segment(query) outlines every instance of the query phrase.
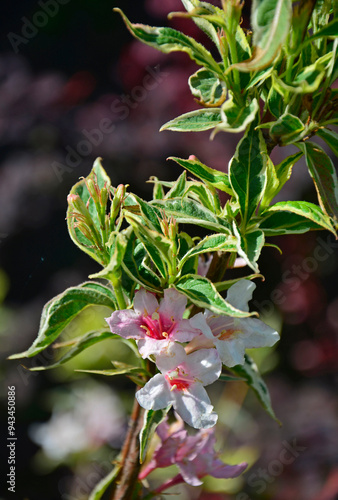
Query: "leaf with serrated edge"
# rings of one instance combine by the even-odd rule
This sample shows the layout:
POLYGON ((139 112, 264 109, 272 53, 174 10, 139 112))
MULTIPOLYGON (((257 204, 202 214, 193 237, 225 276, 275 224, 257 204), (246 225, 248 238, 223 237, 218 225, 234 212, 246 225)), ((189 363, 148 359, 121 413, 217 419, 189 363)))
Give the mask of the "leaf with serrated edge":
POLYGON ((214 214, 198 202, 194 200, 177 198, 178 199, 172 199, 154 202, 157 207, 165 209, 167 216, 173 216, 178 223, 183 223, 199 225, 199 226, 204 227, 213 231, 230 233, 230 227, 226 220, 214 214))
MULTIPOLYGON (((74 217, 72 215, 73 209, 68 205, 67 216, 67 225, 70 237, 75 244, 77 246, 95 260, 102 265, 106 264, 103 257, 100 252, 92 247, 92 243, 86 238, 76 226, 74 217)), ((72 195, 79 195, 84 204, 88 204, 88 210, 93 221, 94 227, 99 235, 100 224, 95 205, 87 189, 85 179, 82 179, 73 186, 69 194, 72 195)), ((105 184, 109 191, 111 184, 110 179, 103 168, 101 162, 101 158, 97 158, 90 173, 86 179, 91 179, 97 183, 102 190, 105 184)))
POLYGON ((157 410, 146 410, 144 414, 144 419, 143 426, 141 430, 139 435, 140 445, 140 463, 143 463, 146 456, 147 449, 156 430, 156 429, 161 422, 163 422, 167 414, 171 407, 171 405, 165 409, 157 410))
POLYGON ((254 0, 252 7, 251 22, 253 29, 253 52, 252 57, 229 67, 228 71, 234 68, 244 72, 258 71, 270 65, 278 55, 281 47, 289 31, 292 17, 292 4, 291 0, 254 0))
POLYGON ((159 131, 167 130, 183 132, 192 132, 203 131, 208 130, 213 128, 217 125, 222 122, 220 109, 201 109, 186 113, 168 122, 161 127, 159 131))
POLYGON ((201 308, 205 308, 217 314, 228 315, 234 317, 247 317, 255 313, 244 312, 239 310, 227 302, 219 293, 212 282, 206 278, 196 275, 191 274, 182 277, 176 282, 175 287, 178 291, 186 295, 191 302, 201 308))
POLYGON ((115 304, 112 292, 109 288, 98 283, 90 282, 86 282, 76 287, 72 287, 67 289, 62 293, 52 299, 45 306, 41 318, 38 336, 31 346, 27 351, 17 354, 11 356, 10 359, 16 359, 24 357, 31 357, 39 353, 47 347, 61 334, 64 329, 70 322, 74 318, 79 314, 87 307, 94 305, 106 306, 114 310, 115 304))
POLYGON ((255 120, 250 126, 246 133, 237 146, 235 154, 229 164, 229 176, 230 182, 238 200, 242 217, 243 225, 246 226, 259 204, 264 192, 267 179, 266 174, 266 165, 267 161, 266 146, 260 130, 256 130, 257 120, 255 120))
POLYGON ((338 155, 338 136, 337 132, 331 130, 326 128, 322 128, 317 131, 317 135, 322 138, 331 149, 334 153, 337 157, 338 155))
POLYGON ((208 68, 223 76, 222 71, 220 67, 213 58, 208 50, 194 39, 181 33, 181 32, 168 27, 152 27, 145 25, 131 23, 125 15, 120 9, 115 8, 114 11, 119 12, 123 19, 127 27, 134 37, 164 53, 169 53, 175 51, 182 51, 187 53, 191 59, 200 65, 208 68))
POLYGON ((224 102, 226 95, 226 88, 223 83, 218 78, 214 73, 204 68, 202 68, 195 73, 189 77, 188 83, 193 96, 198 100, 200 104, 214 107, 219 106, 224 102))
POLYGON ((265 383, 259 374, 258 369, 256 365, 252 359, 247 355, 245 355, 245 361, 244 365, 237 365, 232 368, 228 368, 231 372, 240 377, 245 379, 247 384, 255 393, 258 399, 264 408, 267 412, 277 423, 281 425, 281 422, 277 418, 272 407, 271 402, 269 391, 265 383))
POLYGON ((262 214, 262 218, 263 217, 270 214, 274 212, 283 212, 287 211, 298 215, 302 217, 310 220, 316 224, 321 228, 329 230, 335 234, 335 232, 329 217, 322 211, 320 207, 312 203, 304 201, 287 201, 285 202, 279 202, 272 206, 266 211, 262 214))
POLYGON ((234 233, 237 239, 237 249, 239 256, 243 258, 246 263, 255 273, 259 273, 259 269, 257 263, 259 257, 264 243, 264 235, 263 231, 259 229, 251 232, 244 235, 241 235, 234 221, 233 226, 234 233))
POLYGON ((183 159, 175 157, 167 158, 176 162, 181 166, 200 179, 215 188, 225 192, 233 196, 233 193, 228 176, 226 173, 211 168, 199 161, 196 157, 192 157, 188 159, 183 159))
POLYGON ((213 138, 217 132, 222 131, 232 133, 238 133, 246 130, 249 124, 254 120, 258 110, 259 110, 258 100, 255 98, 249 103, 244 106, 243 105, 239 105, 233 101, 233 97, 231 93, 230 96, 227 100, 222 106, 221 110, 221 114, 222 122, 216 126, 211 136, 213 138))
POLYGON ((113 334, 107 330, 101 330, 99 331, 90 331, 83 335, 83 337, 78 339, 73 347, 66 352, 57 362, 50 365, 45 366, 41 366, 30 368, 30 371, 41 371, 49 369, 55 368, 65 363, 73 358, 89 347, 97 343, 107 339, 113 340, 114 339, 120 339, 120 336, 113 334))
POLYGON ((202 240, 193 248, 188 251, 181 259, 180 266, 183 266, 186 260, 193 256, 216 251, 237 252, 236 238, 230 235, 214 234, 206 237, 202 240))
POLYGON ((337 219, 338 215, 338 181, 336 171, 331 159, 320 146, 309 141, 296 144, 305 155, 306 161, 310 174, 314 181, 318 196, 318 198, 321 208, 330 216, 337 219))

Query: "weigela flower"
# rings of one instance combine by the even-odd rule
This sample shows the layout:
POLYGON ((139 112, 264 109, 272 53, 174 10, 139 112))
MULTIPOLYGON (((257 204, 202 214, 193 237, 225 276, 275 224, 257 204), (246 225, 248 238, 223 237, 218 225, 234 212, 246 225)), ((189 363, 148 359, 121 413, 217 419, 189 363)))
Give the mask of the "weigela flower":
POLYGON ((172 341, 187 342, 200 333, 200 332, 191 326, 190 320, 182 318, 187 304, 187 300, 185 296, 172 288, 164 290, 164 297, 159 304, 155 296, 151 293, 143 289, 136 292, 134 300, 134 309, 129 309, 114 311, 110 318, 105 318, 112 332, 121 336, 127 339, 134 339, 138 341, 138 347, 142 357, 146 358, 151 354, 158 354, 169 345, 172 341))
POLYGON ((217 416, 213 409, 204 386, 211 384, 219 378, 221 372, 222 364, 215 349, 202 349, 188 355, 180 344, 171 343, 166 351, 156 357, 156 364, 161 373, 157 374, 146 383, 144 387, 135 394, 140 405, 147 410, 160 410, 172 405, 180 417, 191 426, 197 428, 205 428, 212 427, 217 422, 217 416))
POLYGON ((216 440, 213 428, 200 431, 194 436, 189 436, 186 430, 184 430, 182 425, 173 424, 173 426, 169 426, 165 421, 158 426, 157 432, 161 440, 161 444, 157 447, 151 460, 142 470, 139 476, 140 480, 144 478, 156 468, 166 467, 175 464, 178 466, 180 473, 156 490, 158 493, 170 487, 183 481, 193 486, 197 486, 202 484, 201 480, 204 476, 209 475, 218 478, 231 478, 236 477, 242 473, 248 465, 245 462, 238 465, 228 465, 222 462, 214 448, 216 440))
MULTIPOLYGON (((244 363, 244 359, 245 349, 272 346, 279 340, 279 333, 261 321, 255 318, 234 318, 229 316, 215 315, 207 310, 204 314, 200 313, 195 316, 191 319, 191 323, 194 327, 199 329, 203 334, 193 339, 191 343, 187 346, 187 353, 196 349, 208 347, 215 347, 222 361, 226 366, 231 367, 244 363)), ((256 286, 253 282, 243 279, 231 286, 228 291, 227 300, 233 306, 243 311, 249 311, 248 303, 256 286)))

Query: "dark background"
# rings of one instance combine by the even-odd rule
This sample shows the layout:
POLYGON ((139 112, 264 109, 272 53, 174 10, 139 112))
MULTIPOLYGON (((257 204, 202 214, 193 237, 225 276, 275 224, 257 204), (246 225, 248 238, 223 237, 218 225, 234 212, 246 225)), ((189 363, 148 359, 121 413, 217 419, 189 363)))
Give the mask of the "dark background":
MULTIPOLYGON (((31 375, 23 369, 18 361, 6 361, 8 355, 28 348, 38 331, 40 313, 45 302, 68 287, 79 283, 98 270, 96 264, 74 246, 68 236, 65 218, 67 194, 79 177, 88 175, 95 157, 100 156, 113 184, 128 183, 131 190, 149 200, 152 186, 146 182, 152 174, 166 180, 175 179, 181 170, 165 159, 170 155, 185 157, 192 153, 212 167, 225 171, 239 137, 219 133, 211 143, 209 133, 185 134, 158 131, 162 124, 181 113, 197 108, 190 94, 186 79, 197 69, 185 54, 162 54, 133 40, 113 7, 121 7, 132 21, 163 26, 169 11, 182 9, 179 0, 115 1, 70 0, 62 5, 56 2, 56 14, 40 16, 47 1, 24 1, 1 4, 0 93, 0 309, 2 400, 6 402, 8 385, 16 385, 16 432, 16 494, 7 491, 6 406, 2 408, 1 455, 3 473, 0 497, 33 500, 86 498, 86 484, 82 489, 77 487, 93 469, 98 479, 105 471, 102 466, 115 442, 106 442, 106 455, 98 455, 97 446, 85 453, 77 453, 43 467, 44 457, 30 430, 35 422, 48 422, 55 409, 54 394, 72 393, 74 383, 90 384, 86 377, 72 374, 76 363, 68 369, 31 375), (115 126, 112 133, 97 133, 104 118, 115 126), (145 91, 144 78, 150 73, 153 88, 145 91), (91 150, 80 145, 89 135, 92 139, 91 150), (67 156, 71 150, 73 160, 67 163, 67 156)), ((276 239, 284 255, 269 247, 262 252, 261 270, 267 281, 259 283, 253 306, 261 311, 263 319, 282 330, 282 339, 276 352, 260 354, 261 369, 265 371, 275 410, 284 425, 282 430, 266 416, 252 396, 245 399, 245 391, 230 383, 222 399, 224 437, 219 437, 230 449, 242 449, 241 461, 247 459, 253 467, 233 489, 219 487, 217 493, 187 490, 178 498, 305 500, 334 500, 338 499, 337 436, 337 335, 338 331, 337 262, 337 243, 324 232, 276 239), (277 466, 284 440, 294 440, 305 449, 288 465, 277 466)), ((282 198, 316 200, 315 190, 303 164, 299 163, 282 198)), ((210 44, 190 21, 175 19, 171 25, 210 44)), ((131 385, 120 379, 117 390, 127 413, 130 406, 131 385)), ((291 152, 284 149, 272 153, 276 163, 291 152)), ((109 354, 99 351, 99 362, 109 366, 109 354)), ((244 9, 244 24, 248 25, 249 4, 244 9)), ((85 367, 96 360, 83 358, 85 367)), ((107 381, 94 378, 97 384, 108 385, 107 381)), ((217 489, 209 482, 206 489, 217 489)))

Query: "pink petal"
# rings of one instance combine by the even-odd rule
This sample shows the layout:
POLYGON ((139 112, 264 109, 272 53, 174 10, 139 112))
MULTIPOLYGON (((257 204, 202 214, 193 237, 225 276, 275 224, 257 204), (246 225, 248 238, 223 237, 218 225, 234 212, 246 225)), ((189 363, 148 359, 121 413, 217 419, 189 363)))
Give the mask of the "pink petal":
POLYGON ((168 289, 164 290, 164 297, 160 304, 159 313, 170 319, 172 318, 175 322, 176 321, 182 320, 183 314, 184 314, 187 302, 187 298, 182 294, 173 288, 168 289))
POLYGON ((119 311, 114 311, 110 317, 105 319, 109 326, 112 332, 121 336, 127 339, 133 338, 134 339, 143 339, 146 335, 145 330, 141 328, 142 320, 136 312, 132 310, 117 310, 119 311))
POLYGON ((148 292, 144 289, 140 289, 140 290, 136 292, 134 300, 134 309, 139 315, 144 316, 150 316, 157 310, 159 306, 158 302, 156 298, 152 293, 148 292))

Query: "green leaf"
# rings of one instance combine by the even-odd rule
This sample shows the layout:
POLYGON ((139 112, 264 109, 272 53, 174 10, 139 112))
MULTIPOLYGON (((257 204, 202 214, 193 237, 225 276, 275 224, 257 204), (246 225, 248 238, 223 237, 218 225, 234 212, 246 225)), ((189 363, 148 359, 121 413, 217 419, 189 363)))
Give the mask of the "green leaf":
POLYGON ((338 181, 336 171, 332 161, 322 148, 315 144, 309 141, 296 144, 304 154, 310 174, 313 179, 317 192, 320 206, 328 215, 336 219, 338 216, 338 181))
POLYGON ((203 181, 208 185, 232 195, 233 193, 227 174, 218 170, 213 169, 207 166, 202 163, 195 157, 190 158, 186 160, 175 157, 170 157, 167 159, 170 159, 178 163, 178 164, 203 181))
POLYGON ((149 375, 147 371, 143 368, 139 366, 130 365, 115 361, 114 360, 113 364, 118 366, 114 369, 90 370, 78 369, 77 372, 94 374, 108 376, 118 376, 123 375, 132 376, 137 375, 141 376, 149 375))
POLYGON ((326 73, 326 71, 331 65, 333 56, 333 52, 329 52, 316 60, 316 62, 306 67, 296 75, 291 83, 285 83, 282 78, 278 78, 276 71, 273 71, 272 76, 273 85, 276 89, 283 97, 289 93, 301 94, 310 93, 314 93, 319 87, 326 73))
POLYGON ((199 65, 204 66, 214 71, 222 76, 222 72, 220 67, 213 58, 208 50, 204 46, 197 42, 192 38, 187 36, 180 32, 168 27, 152 27, 140 24, 132 24, 121 10, 115 7, 114 11, 119 12, 132 35, 144 43, 165 53, 169 53, 175 51, 182 51, 187 53, 191 59, 195 61, 199 65))
MULTIPOLYGON (((93 274, 88 277, 92 278, 105 278, 109 279, 109 276, 114 275, 119 275, 121 272, 122 263, 125 255, 129 239, 131 235, 131 228, 129 227, 125 231, 115 234, 113 249, 114 249, 109 263, 104 269, 97 273, 93 274)), ((111 232, 111 237, 113 234, 111 232)))
POLYGON ((186 295, 191 302, 201 308, 205 308, 217 314, 228 315, 234 317, 247 317, 251 315, 249 312, 240 311, 225 300, 223 298, 218 292, 212 282, 206 278, 192 274, 183 276, 176 282, 175 287, 178 291, 186 295))
POLYGON ((194 200, 177 198, 178 199, 163 200, 162 202, 158 201, 155 202, 157 207, 165 209, 166 216, 173 216, 178 223, 184 223, 197 225, 212 230, 210 231, 225 232, 230 232, 231 228, 225 219, 218 216, 213 213, 198 202, 194 200))
POLYGON ((269 156, 267 159, 267 182, 265 188, 263 197, 260 204, 259 211, 266 209, 269 205, 271 201, 275 196, 279 189, 279 179, 278 179, 275 167, 269 156))
POLYGON ((261 131, 255 129, 256 124, 255 120, 237 146, 235 154, 229 164, 229 174, 230 182, 239 204, 242 217, 243 225, 246 226, 259 204, 264 192, 266 183, 266 167, 267 159, 266 146, 261 131))
POLYGON ((142 464, 144 461, 146 456, 147 450, 151 442, 153 436, 159 424, 164 421, 168 412, 171 407, 171 405, 166 408, 159 410, 146 410, 144 414, 144 419, 143 426, 141 430, 139 435, 140 445, 140 463, 142 464))
POLYGON ((165 199, 179 197, 183 196, 187 188, 186 172, 184 171, 177 180, 177 181, 174 182, 172 187, 171 188, 163 198, 167 198, 165 199))
POLYGON ((164 279, 168 275, 167 268, 168 261, 172 244, 169 238, 166 237, 162 234, 156 231, 152 230, 142 223, 138 217, 130 213, 126 213, 125 218, 129 224, 133 227, 135 233, 138 238, 143 244, 149 256, 164 279))
POLYGON ((229 97, 226 102, 222 105, 221 114, 222 122, 217 126, 212 134, 212 138, 217 132, 221 131, 235 133, 245 131, 249 124, 254 120, 259 108, 258 102, 256 98, 253 98, 253 100, 245 105, 234 102, 233 95, 229 92, 229 97))
POLYGON ((158 276, 148 267, 147 267, 145 262, 148 255, 145 248, 141 242, 137 239, 135 233, 132 238, 128 242, 124 259, 122 266, 124 273, 123 281, 124 287, 131 291, 130 280, 134 285, 136 281, 141 286, 153 292, 157 292, 161 287, 161 282, 158 276))
POLYGON ((88 500, 100 500, 105 492, 109 486, 117 477, 121 469, 121 465, 117 464, 107 475, 98 482, 94 489, 91 493, 88 498, 88 500))
POLYGON ((268 211, 264 212, 263 216, 267 213, 288 211, 295 214, 299 215, 310 220, 322 228, 330 231, 335 234, 330 218, 322 211, 320 207, 312 203, 304 201, 287 201, 283 202, 279 202, 274 205, 270 207, 268 211))
POLYGON ((301 139, 306 132, 305 127, 301 120, 297 117, 288 113, 286 113, 277 120, 270 128, 270 135, 274 141, 280 144, 285 145, 290 144, 301 139))
POLYGON ((258 229, 241 235, 234 222, 234 233, 237 238, 237 249, 239 256, 243 258, 247 264, 255 273, 259 273, 259 269, 257 263, 259 257, 262 249, 264 245, 264 234, 262 230, 258 229))
POLYGON ((73 358, 89 347, 97 343, 107 339, 120 339, 121 337, 106 330, 101 330, 97 331, 90 331, 83 335, 83 337, 76 339, 75 344, 72 348, 67 351, 57 362, 47 366, 41 366, 30 368, 30 371, 41 371, 49 369, 55 368, 65 363, 73 358))
POLYGON ((253 52, 252 57, 239 63, 233 65, 229 68, 236 68, 243 72, 258 71, 270 65, 278 55, 281 48, 289 32, 292 16, 292 4, 291 0, 254 0, 252 4, 251 23, 253 30, 253 52))
POLYGON ((111 185, 111 181, 101 164, 101 160, 99 157, 94 163, 92 170, 86 179, 82 179, 72 187, 69 195, 78 195, 87 209, 89 221, 87 221, 93 234, 90 240, 82 233, 78 227, 77 221, 73 215, 73 208, 70 204, 67 211, 67 224, 70 237, 77 246, 91 257, 102 265, 107 265, 109 258, 108 252, 106 249, 102 238, 100 218, 95 203, 88 190, 86 183, 88 180, 93 181, 98 185, 101 190, 105 185, 109 192, 111 185), (93 241, 95 237, 95 246, 93 241))
MULTIPOLYGON (((188 252, 192 248, 194 247, 194 242, 191 236, 184 232, 180 232, 178 235, 178 262, 180 262, 188 252)), ((192 274, 197 273, 198 265, 198 256, 196 255, 189 258, 185 259, 185 262, 178 265, 181 275, 192 274)))
POLYGON ((268 109, 275 118, 278 118, 283 114, 285 105, 284 104, 283 98, 281 96, 280 92, 278 92, 274 86, 271 86, 269 92, 267 100, 268 109))
POLYGON ((197 200, 205 207, 215 214, 221 214, 221 207, 219 199, 217 194, 213 188, 208 186, 203 183, 195 182, 191 182, 188 187, 184 195, 197 200))
POLYGON ((331 22, 308 38, 304 40, 303 44, 302 45, 302 49, 305 44, 310 43, 319 38, 332 37, 332 38, 337 37, 338 29, 338 18, 334 18, 331 22))
MULTIPOLYGON (((217 30, 211 22, 202 18, 198 17, 193 17, 195 24, 203 31, 208 35, 218 48, 220 47, 218 34, 217 30)), ((194 11, 196 8, 200 6, 201 2, 198 0, 181 0, 184 6, 188 12, 194 11)))
POLYGON ((320 207, 311 203, 302 201, 290 201, 286 202, 281 202, 277 203, 271 207, 261 215, 263 219, 259 227, 264 231, 267 236, 298 233, 303 233, 312 230, 326 229, 335 234, 334 228, 331 224, 330 219, 326 214, 321 211, 320 207))
POLYGON ((336 156, 338 156, 338 135, 336 132, 326 128, 321 128, 317 131, 317 135, 323 139, 331 149, 333 151, 336 156))
POLYGON ((235 237, 229 235, 219 234, 213 234, 206 237, 198 243, 195 247, 190 249, 182 258, 180 264, 181 268, 187 260, 193 256, 199 255, 205 253, 220 251, 229 252, 237 252, 237 241, 235 237))
POLYGON ((160 131, 167 130, 183 132, 192 132, 203 131, 208 130, 213 128, 221 122, 221 116, 220 109, 218 108, 216 109, 201 109, 186 113, 168 122, 161 127, 160 131))
POLYGON ((259 374, 258 369, 256 365, 252 359, 247 355, 245 355, 245 361, 244 365, 237 365, 232 368, 227 368, 237 376, 245 379, 247 385, 253 390, 261 404, 266 411, 277 423, 281 425, 281 422, 277 418, 272 407, 269 391, 265 383, 259 374))
POLYGON ((86 282, 78 286, 69 288, 49 301, 43 308, 38 335, 32 345, 27 351, 17 354, 11 356, 10 359, 16 359, 24 357, 32 357, 40 352, 50 345, 62 332, 72 319, 82 312, 86 307, 94 305, 105 306, 115 310, 115 298, 110 288, 94 282, 86 282))
POLYGON ((278 189, 276 190, 275 195, 278 193, 291 176, 293 167, 297 161, 301 158, 302 154, 303 153, 296 153, 284 159, 280 164, 279 164, 275 166, 275 170, 279 183, 278 189))
POLYGON ((216 106, 220 106, 224 102, 226 95, 227 90, 223 82, 221 82, 215 73, 208 70, 204 68, 202 68, 192 75, 190 77, 188 81, 189 85, 191 91, 193 96, 198 100, 201 105, 216 106))

